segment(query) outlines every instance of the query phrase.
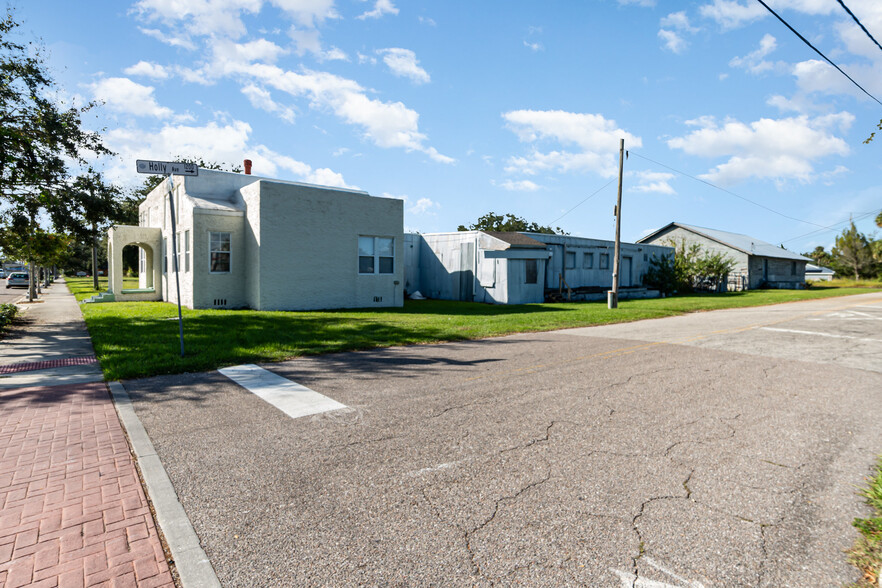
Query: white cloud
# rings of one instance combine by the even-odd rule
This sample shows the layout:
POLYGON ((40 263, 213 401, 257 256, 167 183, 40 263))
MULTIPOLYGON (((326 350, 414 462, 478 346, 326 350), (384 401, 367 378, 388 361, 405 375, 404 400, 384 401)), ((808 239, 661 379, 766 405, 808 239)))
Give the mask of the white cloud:
POLYGON ((269 91, 253 84, 249 84, 241 89, 242 93, 246 96, 254 107, 279 116, 281 119, 293 124, 296 117, 294 110, 289 107, 284 106, 273 100, 269 91))
POLYGON ((332 47, 327 50, 323 49, 319 31, 315 29, 303 29, 291 27, 288 32, 289 37, 295 42, 295 53, 299 56, 309 53, 313 55, 320 61, 330 61, 337 60, 348 61, 348 55, 342 50, 336 47, 332 47))
POLYGON ((630 187, 629 191, 633 192, 648 193, 658 193, 672 195, 677 192, 670 186, 670 181, 675 177, 674 174, 664 172, 639 171, 632 174, 636 176, 638 181, 637 185, 630 187))
POLYGON ((508 191, 526 191, 526 192, 539 190, 541 186, 529 180, 521 180, 519 181, 507 180, 499 184, 499 186, 508 191))
POLYGON ((777 48, 776 37, 766 33, 760 41, 759 48, 743 57, 735 57, 728 63, 732 67, 742 68, 753 74, 759 74, 773 69, 776 65, 764 59, 777 48))
POLYGON ((685 136, 669 139, 668 146, 673 149, 680 149, 691 155, 728 158, 727 162, 716 166, 700 177, 713 182, 730 185, 750 178, 771 179, 779 184, 787 180, 812 181, 816 176, 813 163, 825 157, 833 155, 846 156, 849 152, 848 144, 834 133, 847 131, 855 117, 846 111, 814 118, 803 116, 778 119, 765 118, 746 124, 736 120, 727 120, 720 126, 710 116, 689 123, 700 128, 685 136))
POLYGON ((541 171, 591 171, 609 178, 617 173, 617 159, 620 139, 624 138, 629 149, 642 146, 641 139, 617 127, 615 121, 605 119, 602 115, 553 111, 516 110, 502 114, 508 126, 522 142, 534 144, 534 148, 527 157, 510 157, 505 171, 533 175, 541 171), (555 150, 543 153, 536 149, 535 144, 542 141, 549 141, 564 147, 577 147, 577 152, 555 150))
POLYGON ((688 42, 684 39, 676 32, 664 29, 660 29, 658 32, 658 37, 664 42, 664 46, 673 53, 678 54, 683 53, 688 46, 688 42))
POLYGON ((299 97, 306 96, 313 108, 327 108, 347 123, 362 127, 365 137, 381 147, 389 148, 396 147, 423 152, 437 162, 452 163, 453 159, 441 154, 435 148, 424 145, 427 138, 418 128, 419 114, 399 102, 384 102, 369 97, 357 82, 328 73, 305 70, 301 73, 286 71, 276 66, 264 64, 254 64, 238 72, 250 75, 262 81, 266 85, 299 97))
POLYGON ((190 50, 195 50, 196 46, 188 36, 174 35, 168 35, 157 29, 139 27, 139 29, 142 33, 163 43, 175 47, 179 47, 190 50))
POLYGON ((544 46, 538 42, 529 42, 523 41, 524 46, 535 52, 539 51, 544 50, 544 46))
POLYGON ((408 208, 408 212, 415 215, 426 214, 434 214, 433 211, 441 208, 440 204, 431 200, 431 199, 423 197, 418 199, 414 205, 408 208))
POLYGON ((395 7, 391 0, 376 0, 373 10, 368 11, 355 18, 362 20, 369 18, 380 18, 386 14, 391 14, 396 15, 399 13, 399 9, 395 7))
MULTIPOLYGON (((818 93, 830 95, 849 95, 861 100, 871 100, 864 93, 833 67, 823 61, 813 59, 794 64, 792 72, 797 81, 797 85, 802 92, 809 93, 818 93)), ((878 96, 882 91, 882 59, 873 64, 851 65, 839 63, 840 67, 870 93, 878 96)))
POLYGON ((103 78, 90 86, 95 99, 103 101, 108 109, 115 112, 147 117, 164 118, 172 118, 174 114, 172 110, 166 107, 160 106, 153 95, 154 88, 138 84, 127 78, 115 78, 103 78))
POLYGON ((418 16, 418 22, 421 24, 425 24, 425 25, 434 27, 437 26, 436 21, 433 19, 428 17, 418 16))
POLYGON ((186 42, 190 35, 203 36, 225 37, 234 39, 239 38, 247 32, 241 17, 242 12, 258 13, 263 0, 140 0, 131 9, 141 18, 147 22, 161 22, 180 32, 179 36, 170 38, 186 42))
POLYGON ((415 54, 412 50, 400 48, 377 49, 377 53, 382 56, 384 62, 393 74, 400 77, 406 77, 418 84, 427 83, 431 80, 429 74, 420 66, 415 54))
MULTIPOLYGON (((370 97, 369 92, 355 81, 328 73, 303 68, 295 73, 274 64, 288 50, 266 39, 258 38, 241 44, 235 41, 246 32, 242 18, 243 14, 260 12, 263 0, 139 0, 134 9, 141 19, 150 22, 160 22, 181 33, 175 39, 192 43, 193 38, 201 37, 208 59, 195 69, 181 67, 174 72, 186 81, 209 84, 223 78, 232 78, 240 82, 246 95, 257 108, 272 108, 284 118, 293 118, 293 111, 282 107, 268 96, 268 90, 278 90, 309 101, 310 108, 330 111, 344 122, 361 128, 364 138, 383 148, 402 148, 423 153, 436 162, 453 163, 453 159, 427 144, 427 136, 419 131, 419 114, 399 101, 387 102, 370 97)), ((268 0, 284 11, 297 23, 292 30, 296 52, 316 54, 321 60, 346 59, 345 53, 337 48, 323 51, 317 32, 309 29, 327 18, 337 18, 332 0, 268 0)), ((412 50, 390 49, 384 53, 384 60, 393 72, 419 82, 429 82, 429 76, 419 65, 412 50)), ((390 0, 377 0, 374 11, 364 18, 399 12, 390 0)))
POLYGON ((661 19, 660 25, 669 29, 675 29, 692 33, 698 32, 700 29, 692 26, 688 17, 684 11, 673 13, 671 13, 661 19))
POLYGON ((702 16, 712 19, 725 29, 731 29, 764 17, 768 14, 767 10, 760 4, 753 2, 742 4, 736 0, 713 0, 712 4, 707 4, 700 7, 699 11, 702 16))
MULTIPOLYGON (((732 29, 771 15, 761 4, 749 0, 742 4, 739 0, 713 0, 712 3, 701 6, 699 10, 702 16, 712 19, 725 29, 732 29)), ((785 9, 812 15, 827 15, 837 9, 836 3, 828 0, 771 0, 767 3, 779 13, 785 9)))
POLYGON ((165 125, 157 130, 118 128, 109 131, 104 135, 107 146, 119 155, 111 161, 106 173, 110 181, 134 184, 143 179, 135 172, 133 162, 137 159, 166 159, 181 155, 198 155, 209 161, 238 164, 245 158, 253 160, 255 176, 282 177, 281 170, 287 171, 289 179, 336 187, 355 188, 344 181, 342 175, 327 168, 314 168, 309 165, 278 153, 263 145, 252 143, 250 139, 252 129, 246 122, 236 120, 226 123, 211 122, 202 126, 178 125, 165 125))
POLYGON ((359 65, 360 64, 368 63, 372 65, 376 65, 378 60, 374 57, 357 52, 357 57, 359 65))
POLYGON ((161 65, 156 64, 144 61, 139 61, 138 63, 125 69, 124 73, 128 75, 148 77, 154 79, 160 80, 169 78, 170 75, 167 69, 161 65))
POLYGON ((328 19, 335 19, 340 18, 334 7, 334 0, 271 0, 274 5, 286 12, 287 15, 300 25, 306 27, 314 27, 328 19))

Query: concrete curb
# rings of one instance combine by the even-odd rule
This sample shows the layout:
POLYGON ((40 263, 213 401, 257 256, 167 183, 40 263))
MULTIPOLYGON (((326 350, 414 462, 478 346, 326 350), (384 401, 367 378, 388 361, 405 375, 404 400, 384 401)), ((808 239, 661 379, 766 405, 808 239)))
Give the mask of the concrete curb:
POLYGON ((107 382, 121 422, 128 435, 155 511, 158 525, 162 531, 175 563, 182 587, 221 587, 221 585, 178 498, 169 478, 142 424, 135 413, 130 397, 120 382, 107 382))

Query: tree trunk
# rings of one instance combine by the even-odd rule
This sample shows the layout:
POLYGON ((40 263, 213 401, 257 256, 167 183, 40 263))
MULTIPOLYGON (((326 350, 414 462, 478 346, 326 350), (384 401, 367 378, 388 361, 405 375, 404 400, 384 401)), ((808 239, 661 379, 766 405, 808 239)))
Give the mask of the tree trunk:
POLYGON ((27 249, 28 263, 28 274, 29 278, 28 291, 28 301, 33 302, 36 297, 34 278, 34 266, 32 256, 32 238, 33 225, 34 219, 31 213, 28 229, 28 245, 27 249))
POLYGON ((97 292, 99 289, 97 253, 97 230, 96 223, 92 222, 92 262, 93 286, 97 292))

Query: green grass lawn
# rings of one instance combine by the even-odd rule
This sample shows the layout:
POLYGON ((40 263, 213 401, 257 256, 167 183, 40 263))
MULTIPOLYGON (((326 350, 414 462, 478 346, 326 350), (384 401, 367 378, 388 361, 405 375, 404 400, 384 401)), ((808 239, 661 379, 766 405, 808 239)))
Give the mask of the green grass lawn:
MULTIPOLYGON (((694 295, 645 300, 621 301, 618 310, 608 310, 605 302, 537 304, 504 306, 435 300, 407 301, 401 309, 289 312, 210 310, 183 310, 186 357, 179 356, 177 306, 162 302, 120 302, 83 305, 82 310, 106 378, 113 380, 182 372, 203 371, 240 363, 275 361, 302 355, 400 345, 484 338, 520 332, 530 332, 640 320, 706 310, 763 305, 868 292, 876 289, 815 287, 808 290, 753 291, 715 295, 694 295)), ((80 301, 95 294, 90 278, 67 278, 68 285, 80 301)))

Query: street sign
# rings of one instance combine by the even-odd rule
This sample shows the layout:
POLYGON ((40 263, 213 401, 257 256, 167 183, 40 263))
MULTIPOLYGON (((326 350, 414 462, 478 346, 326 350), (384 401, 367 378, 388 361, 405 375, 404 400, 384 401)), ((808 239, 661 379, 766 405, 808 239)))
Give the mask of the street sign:
POLYGON ((157 161, 153 160, 136 160, 137 168, 137 173, 172 175, 171 174, 179 175, 198 176, 198 165, 190 163, 157 161))

